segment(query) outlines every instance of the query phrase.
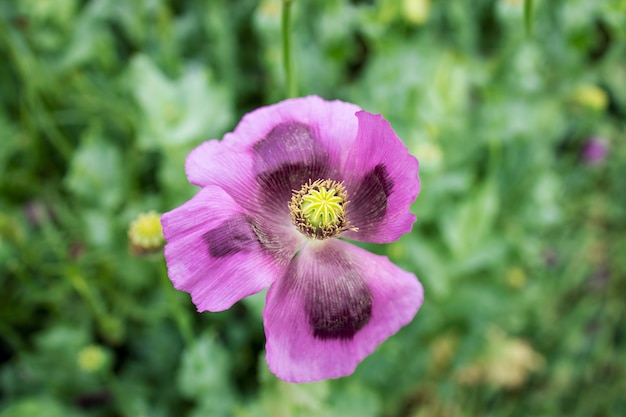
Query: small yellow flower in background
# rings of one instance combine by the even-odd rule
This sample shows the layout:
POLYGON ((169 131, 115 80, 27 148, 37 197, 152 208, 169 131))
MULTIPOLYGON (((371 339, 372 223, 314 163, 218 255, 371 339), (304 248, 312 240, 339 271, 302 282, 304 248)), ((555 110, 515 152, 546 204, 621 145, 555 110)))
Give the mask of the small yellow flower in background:
POLYGON ((128 232, 131 252, 139 255, 152 253, 160 250, 164 244, 164 240, 162 228, 160 220, 160 215, 154 211, 140 214, 130 225, 128 232))
POLYGON ((107 361, 107 355, 104 349, 99 346, 95 345, 89 345, 81 350, 78 355, 78 364, 81 369, 86 372, 93 373, 97 372, 103 368, 107 361))
POLYGON ((531 373, 542 369, 545 361, 543 357, 533 349, 529 343, 521 339, 508 337, 500 328, 492 328, 487 334, 487 340, 488 346, 485 355, 459 370, 455 376, 457 382, 467 385, 487 384, 508 389, 515 389, 521 387, 526 381, 531 373))
POLYGON ((608 96, 604 90, 594 85, 588 84, 580 86, 575 90, 572 99, 578 104, 593 110, 602 111, 607 107, 608 101, 608 96))
POLYGON ((522 288, 526 284, 527 277, 523 269, 519 267, 512 267, 507 270, 506 275, 506 280, 509 285, 513 288, 518 289, 522 288))
POLYGON ((420 25, 426 22, 428 19, 430 11, 430 0, 403 0, 403 12, 405 17, 407 21, 416 25, 420 25))

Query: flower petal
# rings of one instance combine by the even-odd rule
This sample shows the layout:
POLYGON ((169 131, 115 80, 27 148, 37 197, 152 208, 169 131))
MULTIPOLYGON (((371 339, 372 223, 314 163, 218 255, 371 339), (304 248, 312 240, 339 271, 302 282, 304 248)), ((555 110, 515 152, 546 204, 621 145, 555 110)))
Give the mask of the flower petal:
POLYGON ((262 204, 272 212, 288 212, 288 203, 292 195, 293 189, 297 190, 310 179, 324 178, 328 176, 331 171, 328 153, 312 128, 308 125, 293 121, 276 124, 264 137, 253 145, 256 177, 261 189, 262 204))
POLYGON ((246 115, 231 135, 227 135, 224 140, 230 142, 235 142, 250 153, 254 161, 254 170, 257 181, 261 187, 262 203, 272 212, 287 212, 287 205, 294 189, 298 189, 309 180, 325 179, 338 176, 340 163, 345 153, 356 136, 358 124, 354 114, 360 109, 355 105, 338 101, 329 102, 315 96, 285 100, 276 104, 258 109, 246 115))
POLYGON ((252 156, 229 143, 223 141, 211 140, 203 143, 190 152, 186 159, 185 170, 189 183, 203 187, 210 185, 218 186, 223 189, 239 203, 248 209, 253 209, 256 203, 252 197, 256 194, 257 185, 254 178, 252 156))
POLYGON ((267 339, 267 361, 271 370, 279 377, 289 382, 309 382, 329 378, 335 378, 351 374, 358 364, 382 342, 412 320, 423 301, 423 288, 414 275, 398 268, 385 257, 375 255, 348 243, 334 239, 309 244, 292 260, 285 274, 270 287, 264 312, 264 322, 267 339))
POLYGON ((396 240, 403 234, 409 232, 416 217, 409 212, 410 205, 418 195, 420 188, 418 173, 418 163, 415 157, 409 154, 407 149, 392 129, 388 122, 380 116, 361 111, 356 114, 359 122, 358 134, 344 162, 343 170, 350 203, 348 210, 348 218, 352 226, 359 229, 355 232, 350 230, 342 235, 347 238, 375 243, 388 243, 396 240))
POLYGON ((259 210, 259 214, 279 224, 287 224, 288 203, 294 189, 298 189, 309 180, 325 179, 330 178, 341 181, 339 168, 346 153, 357 134, 358 122, 354 114, 360 109, 355 105, 338 101, 329 102, 315 96, 285 100, 276 104, 258 109, 244 116, 234 132, 225 135, 222 141, 213 140, 203 143, 191 152, 187 159, 186 172, 190 183, 201 186, 216 185, 226 190, 238 203, 249 211, 259 210))
MULTIPOLYGON (((242 120, 232 134, 225 137, 225 141, 236 142, 249 149, 257 145, 260 140, 268 137, 274 129, 281 125, 286 126, 293 125, 302 127, 308 130, 320 147, 325 150, 331 163, 336 163, 342 160, 357 135, 358 122, 354 115, 360 110, 356 105, 339 101, 326 101, 316 96, 288 99, 272 105, 260 108, 244 116, 242 120)), ((282 150, 283 156, 293 153, 292 162, 297 162, 307 148, 301 149, 291 146, 299 144, 290 140, 289 149, 282 150)), ((278 158, 274 162, 283 163, 282 159, 278 158)), ((272 163, 270 155, 268 162, 272 163)), ((269 157, 266 153, 263 157, 269 157)))
POLYGON ((220 311, 230 308, 236 301, 262 290, 283 273, 289 260, 297 249, 297 233, 284 233, 279 235, 274 232, 270 233, 262 223, 250 216, 220 187, 208 186, 203 188, 190 200, 181 206, 163 215, 161 219, 164 235, 168 243, 165 247, 165 255, 169 276, 175 288, 189 292, 199 311, 220 311))

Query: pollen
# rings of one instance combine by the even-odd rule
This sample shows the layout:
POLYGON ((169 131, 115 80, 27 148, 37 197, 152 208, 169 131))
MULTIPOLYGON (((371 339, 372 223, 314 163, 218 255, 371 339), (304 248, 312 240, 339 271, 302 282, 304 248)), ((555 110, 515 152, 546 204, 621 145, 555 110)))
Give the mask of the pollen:
POLYGON ((162 227, 160 221, 160 215, 154 211, 140 214, 131 224, 128 231, 129 240, 132 252, 138 254, 147 254, 159 250, 162 246, 164 242, 162 227))
POLYGON ((327 179, 319 179, 314 182, 310 180, 298 191, 294 190, 289 206, 290 210, 292 223, 296 226, 299 231, 308 237, 321 240, 336 236, 345 230, 357 230, 349 227, 349 223, 346 218, 346 209, 348 204, 347 193, 342 183, 327 179))

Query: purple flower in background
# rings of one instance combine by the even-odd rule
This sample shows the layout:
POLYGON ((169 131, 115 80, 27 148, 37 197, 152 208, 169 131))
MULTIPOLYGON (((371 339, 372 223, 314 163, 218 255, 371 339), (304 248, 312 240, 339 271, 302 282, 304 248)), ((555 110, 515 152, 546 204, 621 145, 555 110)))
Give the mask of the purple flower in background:
POLYGON ((271 371, 288 382, 306 382, 344 376, 353 372, 358 363, 382 342, 412 320, 423 301, 423 288, 414 275, 398 268, 385 257, 372 254, 339 238, 378 243, 390 243, 411 230, 415 216, 408 211, 419 191, 418 163, 382 117, 362 111, 355 105, 339 101, 327 102, 315 96, 288 100, 255 110, 244 117, 235 130, 220 140, 207 141, 193 150, 187 158, 186 173, 190 183, 203 187, 191 200, 161 217, 166 241, 165 254, 170 278, 177 289, 189 292, 199 311, 221 311, 229 308, 237 301, 270 286, 263 315, 266 338, 267 361, 271 371))
POLYGON ((600 163, 604 161, 607 155, 608 151, 608 146, 605 140, 595 137, 591 137, 585 144, 582 154, 583 158, 586 163, 591 165, 600 163))

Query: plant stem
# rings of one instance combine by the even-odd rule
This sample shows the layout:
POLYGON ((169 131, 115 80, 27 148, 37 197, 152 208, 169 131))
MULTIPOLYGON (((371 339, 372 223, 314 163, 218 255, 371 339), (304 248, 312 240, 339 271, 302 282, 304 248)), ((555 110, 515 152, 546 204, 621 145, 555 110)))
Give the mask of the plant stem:
POLYGON ((290 13, 293 0, 283 0, 282 17, 283 54, 283 63, 285 75, 286 95, 289 98, 297 96, 297 90, 296 86, 295 75, 293 71, 293 67, 291 53, 290 24, 291 19, 290 13))
POLYGON ((187 315, 177 299, 177 294, 173 288, 165 270, 162 267, 161 280, 167 298, 168 306, 180 333, 186 345, 190 346, 194 343, 193 329, 188 315, 187 315))
POLYGON ((524 15, 525 27, 527 35, 531 34, 532 29, 533 11, 533 0, 525 0, 524 3, 524 15))

